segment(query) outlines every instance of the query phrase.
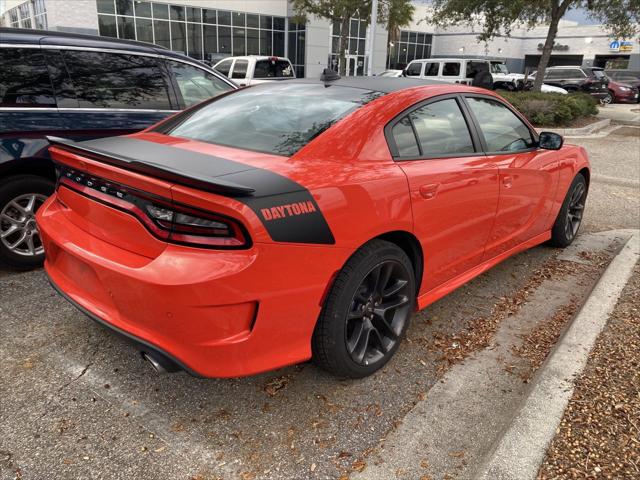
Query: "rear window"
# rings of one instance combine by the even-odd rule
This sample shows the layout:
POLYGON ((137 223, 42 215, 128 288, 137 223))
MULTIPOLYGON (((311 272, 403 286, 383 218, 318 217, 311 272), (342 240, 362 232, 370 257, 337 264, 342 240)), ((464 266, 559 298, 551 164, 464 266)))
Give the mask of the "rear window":
POLYGON ((261 60, 256 62, 253 78, 259 79, 262 78, 294 78, 294 73, 289 61, 283 60, 261 60))
POLYGON ((219 98, 189 112, 177 123, 171 122, 164 128, 161 124, 156 130, 169 135, 233 147, 281 155, 292 155, 305 145, 340 119, 383 94, 369 90, 333 85, 278 82, 240 90, 219 98))

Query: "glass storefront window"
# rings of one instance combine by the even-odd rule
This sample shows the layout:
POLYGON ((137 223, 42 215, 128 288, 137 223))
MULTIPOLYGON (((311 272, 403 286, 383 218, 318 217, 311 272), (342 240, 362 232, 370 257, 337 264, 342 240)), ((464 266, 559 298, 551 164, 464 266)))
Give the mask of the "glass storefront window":
MULTIPOLYGON (((198 59, 216 61, 225 56, 264 55, 284 56, 286 36, 286 18, 235 11, 221 10, 163 3, 150 0, 96 0, 100 35, 155 43, 198 59)), ((304 48, 305 25, 292 23, 295 34, 290 41, 290 57, 297 71, 304 71, 304 48)))

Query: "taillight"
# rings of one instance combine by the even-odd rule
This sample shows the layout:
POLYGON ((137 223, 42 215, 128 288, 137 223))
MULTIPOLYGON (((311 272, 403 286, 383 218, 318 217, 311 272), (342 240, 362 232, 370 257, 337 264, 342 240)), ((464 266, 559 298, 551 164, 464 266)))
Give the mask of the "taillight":
POLYGON ((139 219, 152 234, 165 241, 187 245, 216 248, 246 248, 250 246, 250 239, 242 225, 230 217, 181 205, 176 205, 170 200, 148 194, 124 185, 94 177, 82 172, 61 166, 59 169, 58 186, 62 185, 95 200, 128 213, 139 219))

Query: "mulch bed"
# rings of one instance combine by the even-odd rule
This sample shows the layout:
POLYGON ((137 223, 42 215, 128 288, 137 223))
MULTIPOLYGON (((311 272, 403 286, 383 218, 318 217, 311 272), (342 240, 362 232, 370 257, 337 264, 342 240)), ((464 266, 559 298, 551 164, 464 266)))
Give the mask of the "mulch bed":
POLYGON ((625 289, 607 325, 599 337, 588 361, 586 368, 577 382, 573 394, 557 432, 538 474, 538 480, 565 478, 572 479, 640 479, 640 265, 637 265, 631 280, 625 289))

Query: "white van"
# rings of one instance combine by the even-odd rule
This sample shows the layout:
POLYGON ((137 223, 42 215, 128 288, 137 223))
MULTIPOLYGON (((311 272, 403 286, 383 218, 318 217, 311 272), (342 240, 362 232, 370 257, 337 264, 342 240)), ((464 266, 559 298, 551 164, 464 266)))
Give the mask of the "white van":
POLYGON ((272 56, 258 56, 253 55, 249 56, 228 57, 215 64, 213 68, 242 86, 246 86, 271 81, 291 79, 296 78, 293 66, 288 58, 272 56))
POLYGON ((491 66, 489 60, 477 59, 443 58, 431 58, 411 61, 406 67, 405 72, 405 77, 436 80, 453 83, 471 84, 475 75, 480 69, 484 69, 490 72, 491 66))

